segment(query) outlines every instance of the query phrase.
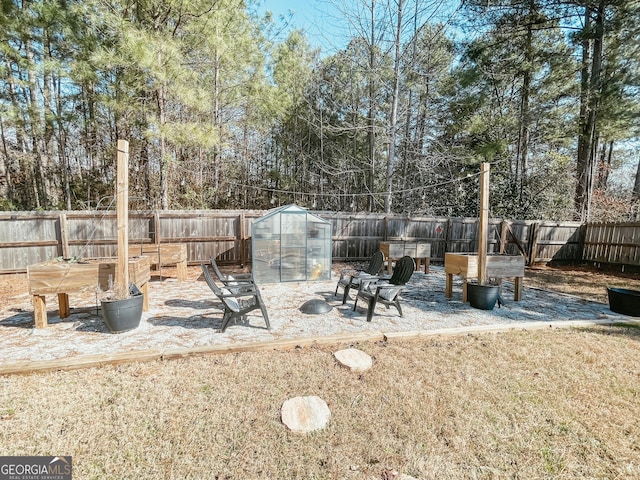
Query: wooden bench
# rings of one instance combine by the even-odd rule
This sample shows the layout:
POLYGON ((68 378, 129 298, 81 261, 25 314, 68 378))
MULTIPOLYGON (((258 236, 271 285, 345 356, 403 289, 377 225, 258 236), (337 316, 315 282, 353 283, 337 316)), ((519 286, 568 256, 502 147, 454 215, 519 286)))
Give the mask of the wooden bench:
POLYGON ((152 266, 158 268, 165 266, 176 266, 177 270, 177 280, 181 282, 187 280, 187 249, 185 244, 133 244, 129 245, 129 252, 130 256, 143 256, 148 258, 152 266))

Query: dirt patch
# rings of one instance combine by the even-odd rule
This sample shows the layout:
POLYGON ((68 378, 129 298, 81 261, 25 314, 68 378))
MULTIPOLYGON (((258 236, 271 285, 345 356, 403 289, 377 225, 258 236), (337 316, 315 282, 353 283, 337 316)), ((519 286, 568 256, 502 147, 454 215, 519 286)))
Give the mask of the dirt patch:
POLYGON ((26 274, 4 274, 0 276, 0 298, 5 302, 9 303, 19 295, 23 294, 29 290, 26 274))
POLYGON ((527 268, 525 276, 525 285, 570 294, 586 299, 595 300, 604 303, 608 303, 606 287, 614 287, 640 290, 640 275, 631 273, 608 271, 600 270, 592 266, 540 266, 527 268))

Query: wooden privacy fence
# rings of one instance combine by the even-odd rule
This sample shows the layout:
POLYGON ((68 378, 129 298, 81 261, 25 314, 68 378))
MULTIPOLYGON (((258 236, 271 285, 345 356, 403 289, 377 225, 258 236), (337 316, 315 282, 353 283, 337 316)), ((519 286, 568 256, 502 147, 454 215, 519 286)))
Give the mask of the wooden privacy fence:
MULTIPOLYGON (((443 262, 445 252, 452 252, 456 253, 477 251, 478 235, 478 218, 452 218, 412 217, 389 215, 326 213, 319 215, 333 223, 333 249, 334 259, 347 260, 366 258, 377 250, 381 241, 398 241, 427 242, 431 244, 431 261, 443 262)), ((545 222, 490 219, 488 231, 488 253, 504 253, 524 256, 528 264, 539 262, 558 261, 573 262, 581 260, 581 224, 576 222, 545 222)))
POLYGON ((609 224, 605 223, 595 223, 586 225, 583 243, 583 260, 595 263, 628 265, 633 266, 640 266, 640 223, 609 224))
MULTIPOLYGON (((67 211, 63 212, 0 212, 0 273, 24 272, 28 266, 58 257, 73 258, 114 257, 117 251, 116 212, 67 211)), ((640 265, 640 234, 636 233, 640 224, 583 224, 572 222, 548 222, 490 219, 488 233, 488 252, 524 255, 528 264, 553 260, 567 262, 588 261, 640 265)), ((223 264, 249 265, 251 261, 251 223, 267 211, 199 210, 195 211, 154 211, 129 213, 129 235, 131 243, 146 244, 181 243, 187 246, 188 262, 194 264, 214 256, 223 264)), ((312 212, 332 224, 332 247, 334 260, 342 261, 363 260, 372 255, 383 241, 430 242, 432 262, 443 262, 445 252, 473 252, 477 250, 478 220, 474 218, 452 218, 410 217, 395 215, 312 212)))
MULTIPOLYGON (((22 272, 29 265, 58 257, 74 258, 114 257, 117 253, 117 229, 115 212, 68 212, 28 212, 0 214, 0 272, 22 272)), ((213 255, 223 262, 245 264, 250 257, 250 242, 251 222, 265 212, 238 211, 156 211, 152 212, 129 212, 129 241, 133 244, 148 244, 179 243, 187 245, 187 256, 189 263, 199 262, 213 255)))

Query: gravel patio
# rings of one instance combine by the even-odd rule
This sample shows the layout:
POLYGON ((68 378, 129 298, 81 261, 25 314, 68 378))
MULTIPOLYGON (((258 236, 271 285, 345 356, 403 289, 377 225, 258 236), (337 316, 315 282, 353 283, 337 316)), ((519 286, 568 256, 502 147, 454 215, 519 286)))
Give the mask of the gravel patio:
POLYGON ((119 334, 110 334, 100 315, 95 294, 73 295, 70 300, 71 315, 63 320, 59 318, 55 296, 47 298, 49 325, 46 329, 35 329, 30 295, 26 292, 16 294, 2 304, 0 312, 0 369, 33 362, 76 362, 82 357, 152 352, 157 356, 220 348, 232 350, 244 345, 263 344, 275 347, 279 342, 292 346, 297 342, 308 344, 319 338, 325 341, 371 338, 389 339, 395 337, 516 328, 557 327, 597 322, 602 323, 621 321, 629 318, 610 311, 608 305, 565 294, 528 287, 525 277, 523 301, 513 302, 513 283, 503 282, 503 294, 506 304, 491 311, 478 310, 461 301, 461 280, 454 276, 454 293, 451 299, 444 298, 445 274, 442 266, 432 266, 430 273, 415 272, 403 294, 403 318, 393 309, 378 306, 372 322, 367 322, 364 307, 352 310, 353 298, 345 305, 341 305, 341 294, 333 296, 339 272, 334 271, 333 281, 297 283, 261 284, 261 291, 270 316, 271 330, 267 330, 259 309, 247 315, 245 323, 232 324, 224 333, 218 333, 222 317, 218 302, 203 280, 199 267, 189 267, 187 282, 178 282, 175 278, 154 276, 149 284, 150 306, 137 329, 119 334), (333 307, 328 313, 311 315, 302 313, 299 308, 304 302, 312 299, 323 299, 333 307))

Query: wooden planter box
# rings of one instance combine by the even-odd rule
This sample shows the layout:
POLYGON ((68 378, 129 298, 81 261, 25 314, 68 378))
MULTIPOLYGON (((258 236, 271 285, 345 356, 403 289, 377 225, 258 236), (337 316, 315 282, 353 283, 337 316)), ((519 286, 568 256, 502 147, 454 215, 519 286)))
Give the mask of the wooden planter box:
POLYGON ((143 256, 148 258, 152 266, 156 267, 171 266, 176 266, 177 270, 177 281, 185 281, 187 277, 187 249, 186 244, 137 244, 135 245, 130 245, 129 250, 130 255, 143 256))
MULTIPOLYGON (((525 258, 519 255, 493 255, 489 254, 487 257, 487 277, 497 279, 498 283, 504 278, 514 278, 515 283, 514 294, 514 300, 520 300, 522 291, 522 282, 525 272, 525 258)), ((463 301, 467 301, 466 288, 468 278, 478 278, 478 255, 475 253, 445 253, 446 290, 445 294, 447 298, 451 298, 452 294, 452 278, 454 274, 463 277, 463 301)))
MULTIPOLYGON (((69 305, 68 294, 74 293, 108 291, 115 278, 115 273, 117 260, 113 258, 91 258, 72 263, 63 261, 49 261, 28 266, 27 273, 29 291, 33 298, 36 328, 42 328, 47 326, 47 317, 45 299, 46 294, 58 294, 60 318, 66 318, 69 314, 69 305)), ((150 279, 150 260, 145 257, 131 257, 128 261, 130 282, 136 284, 145 295, 144 304, 144 309, 148 310, 148 288, 147 283, 150 279)))
POLYGON ((419 271, 421 261, 424 260, 424 269, 425 273, 428 273, 430 261, 430 253, 431 247, 430 243, 420 242, 407 242, 400 241, 396 242, 380 242, 380 248, 388 262, 387 265, 387 269, 388 273, 391 273, 393 260, 397 260, 405 256, 410 256, 416 260, 416 267, 419 271))

